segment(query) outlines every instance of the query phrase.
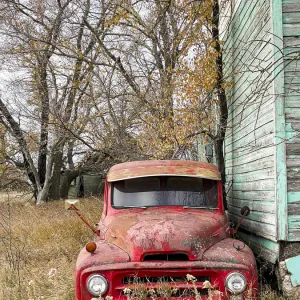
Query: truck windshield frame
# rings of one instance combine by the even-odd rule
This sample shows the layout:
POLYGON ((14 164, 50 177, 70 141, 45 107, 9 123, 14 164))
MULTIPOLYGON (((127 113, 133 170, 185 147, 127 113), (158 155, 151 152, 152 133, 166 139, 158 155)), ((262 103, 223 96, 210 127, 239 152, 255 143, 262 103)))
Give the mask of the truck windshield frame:
POLYGON ((121 180, 112 183, 111 204, 114 209, 139 208, 156 207, 167 206, 180 207, 189 208, 198 207, 211 209, 218 207, 218 192, 217 181, 214 180, 196 177, 182 176, 153 176, 149 177, 143 177, 121 180))

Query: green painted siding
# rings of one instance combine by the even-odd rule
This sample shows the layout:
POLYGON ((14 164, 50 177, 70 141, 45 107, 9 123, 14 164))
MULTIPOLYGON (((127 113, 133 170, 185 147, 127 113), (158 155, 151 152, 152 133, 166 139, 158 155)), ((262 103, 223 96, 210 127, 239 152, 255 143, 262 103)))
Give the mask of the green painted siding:
POLYGON ((232 88, 227 91, 229 110, 228 128, 225 145, 226 167, 229 209, 229 216, 236 222, 239 218, 239 208, 246 204, 252 209, 252 213, 248 216, 242 226, 244 238, 253 243, 255 252, 263 251, 268 260, 273 261, 279 255, 279 241, 300 241, 300 0, 253 0, 251 1, 236 1, 234 5, 230 4, 223 6, 224 14, 221 18, 221 32, 223 32, 224 50, 225 76, 232 82, 232 88))
POLYGON ((288 228, 288 240, 293 241, 300 241, 300 58, 300 4, 300 0, 282 0, 283 37, 284 49, 284 66, 285 120, 285 132, 287 141, 286 145, 287 187, 287 206, 288 218, 287 222, 288 228))
POLYGON ((276 149, 274 145, 275 125, 275 111, 274 88, 269 77, 273 70, 274 49, 272 32, 273 28, 272 9, 272 2, 265 0, 254 0, 250 1, 236 1, 236 7, 224 8, 225 13, 221 24, 221 30, 223 30, 225 75, 231 82, 232 88, 227 90, 229 109, 228 127, 225 144, 226 174, 228 194, 227 194, 229 217, 236 222, 240 219, 240 207, 247 205, 251 208, 251 212, 241 224, 243 230, 239 235, 248 242, 257 255, 262 255, 271 262, 275 262, 279 253, 279 246, 276 241, 277 237, 276 190, 276 149))
POLYGON ((246 243, 250 245, 253 251, 261 258, 263 258, 268 261, 275 264, 278 258, 278 254, 280 249, 279 243, 272 241, 256 235, 257 234, 251 234, 241 231, 238 233, 238 237, 242 238, 246 243))
POLYGON ((245 1, 239 0, 232 2, 223 0, 220 28, 224 42, 224 67, 225 77, 231 81, 232 88, 227 90, 229 113, 228 126, 225 144, 226 169, 229 209, 229 215, 234 221, 238 221, 240 207, 247 205, 253 210, 242 224, 243 231, 241 235, 250 243, 257 254, 261 253, 264 258, 273 262, 278 259, 280 241, 300 241, 300 0, 259 0, 245 1))
POLYGON ((283 44, 283 32, 284 32, 282 12, 282 0, 272 0, 273 39, 272 39, 274 47, 273 49, 274 55, 273 85, 275 104, 275 145, 276 149, 275 154, 275 158, 276 170, 275 174, 276 182, 276 206, 277 228, 277 240, 287 240, 288 236, 287 211, 287 179, 286 156, 285 129, 285 119, 284 86, 284 57, 282 52, 284 47, 283 44))

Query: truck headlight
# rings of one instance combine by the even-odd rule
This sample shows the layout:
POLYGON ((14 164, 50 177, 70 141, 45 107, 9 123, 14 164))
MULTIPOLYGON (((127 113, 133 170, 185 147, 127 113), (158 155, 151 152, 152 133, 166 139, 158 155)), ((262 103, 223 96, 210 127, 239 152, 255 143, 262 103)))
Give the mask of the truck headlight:
POLYGON ((101 275, 97 274, 94 274, 89 277, 87 281, 87 288, 90 294, 91 294, 94 296, 98 296, 102 295, 106 293, 108 288, 108 283, 105 277, 101 275))
POLYGON ((240 273, 236 272, 232 273, 230 273, 226 278, 226 287, 231 293, 235 294, 239 294, 245 291, 247 283, 245 276, 240 273))

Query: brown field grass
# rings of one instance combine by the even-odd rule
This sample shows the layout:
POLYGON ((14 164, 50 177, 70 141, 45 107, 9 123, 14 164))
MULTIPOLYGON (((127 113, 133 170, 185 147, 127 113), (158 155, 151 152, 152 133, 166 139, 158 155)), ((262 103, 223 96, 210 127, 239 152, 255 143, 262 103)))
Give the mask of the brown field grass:
MULTIPOLYGON (((0 299, 11 300, 38 299, 69 300, 74 299, 74 293, 73 274, 76 258, 80 250, 88 241, 93 240, 94 235, 86 225, 71 211, 64 210, 64 201, 54 201, 38 207, 31 203, 28 195, 23 197, 16 193, 0 196, 0 281, 1 285, 0 292, 0 299)), ((91 224, 98 223, 102 208, 102 200, 97 198, 81 199, 80 211, 91 224)), ((282 299, 268 285, 263 285, 261 293, 261 300, 282 299)))
MULTIPOLYGON (((88 241, 93 240, 94 235, 88 227, 78 218, 74 212, 64 210, 64 201, 56 201, 37 207, 32 203, 28 202, 28 196, 26 200, 11 198, 8 202, 7 195, 2 195, 7 199, 0 202, 0 262, 1 266, 0 275, 1 286, 0 291, 0 299, 61 299, 70 300, 74 298, 73 274, 76 258, 80 250, 88 241)), ((81 212, 91 224, 98 222, 102 208, 102 200, 95 198, 81 200, 81 212)))

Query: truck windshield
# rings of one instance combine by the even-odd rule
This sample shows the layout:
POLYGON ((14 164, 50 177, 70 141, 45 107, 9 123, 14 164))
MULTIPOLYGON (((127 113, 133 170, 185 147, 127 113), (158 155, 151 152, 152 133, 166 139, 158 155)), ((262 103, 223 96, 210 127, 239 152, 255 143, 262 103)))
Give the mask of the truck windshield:
POLYGON ((158 177, 145 177, 125 180, 114 182, 112 188, 112 206, 116 208, 131 207, 169 206, 182 206, 193 207, 214 208, 217 206, 218 202, 217 181, 206 179, 191 177, 165 176, 158 177))

